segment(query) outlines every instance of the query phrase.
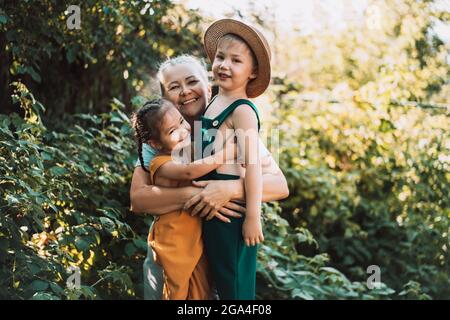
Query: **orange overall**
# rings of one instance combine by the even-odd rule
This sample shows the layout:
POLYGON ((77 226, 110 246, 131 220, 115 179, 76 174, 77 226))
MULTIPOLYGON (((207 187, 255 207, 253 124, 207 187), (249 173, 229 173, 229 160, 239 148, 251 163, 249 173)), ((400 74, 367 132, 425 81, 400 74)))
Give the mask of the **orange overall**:
MULTIPOLYGON (((148 237, 148 241, 154 252, 154 260, 163 267, 164 273, 163 299, 168 300, 206 300, 212 298, 211 281, 211 277, 204 249, 202 238, 202 220, 197 216, 193 217, 187 212, 182 210, 178 210, 163 215, 157 216, 148 237)), ((156 156, 152 161, 150 167, 151 184, 155 183, 155 174, 160 166, 167 162, 172 160, 171 156, 156 156)))

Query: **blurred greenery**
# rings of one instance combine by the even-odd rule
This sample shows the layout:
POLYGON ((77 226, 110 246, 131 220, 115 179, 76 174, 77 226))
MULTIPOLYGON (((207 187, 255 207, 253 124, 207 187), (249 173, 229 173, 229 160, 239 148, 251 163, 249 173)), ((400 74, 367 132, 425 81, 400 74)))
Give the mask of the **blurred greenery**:
MULTIPOLYGON (((1 92, 11 91, 9 84, 20 79, 47 108, 47 113, 59 118, 66 113, 85 112, 106 112, 112 96, 126 102, 129 110, 129 101, 145 84, 157 67, 157 63, 166 57, 188 51, 199 55, 201 43, 199 27, 200 17, 191 11, 165 0, 151 2, 151 8, 146 6, 151 1, 101 1, 93 0, 81 1, 38 0, 40 1, 0 1, 0 46, 2 69, 0 80, 1 92), (81 11, 81 28, 70 30, 65 23, 70 13, 65 13, 69 5, 79 4, 81 11)), ((7 96, 0 101, 3 112, 20 111, 7 96)))
MULTIPOLYGON (((266 13, 255 12, 246 19, 256 23, 274 38, 274 79, 266 96, 272 107, 272 113, 264 125, 266 129, 278 128, 280 145, 276 152, 289 184, 290 197, 278 203, 264 204, 265 241, 258 253, 257 292, 259 299, 449 299, 450 295, 449 221, 450 217, 449 178, 449 44, 442 42, 432 28, 438 20, 448 23, 449 13, 435 4, 439 1, 385 0, 368 2, 380 9, 383 19, 379 25, 360 24, 352 19, 343 30, 324 29, 320 34, 281 33, 266 13), (381 285, 369 290, 366 282, 370 264, 381 268, 381 285)), ((146 238, 151 218, 135 215, 129 211, 129 187, 136 154, 128 116, 140 100, 136 95, 149 95, 157 90, 153 78, 157 63, 166 57, 182 53, 201 55, 201 33, 210 19, 171 1, 83 1, 81 30, 68 30, 65 23, 68 1, 41 0, 32 2, 0 1, 0 241, 0 299, 139 299, 143 297, 142 264, 146 254, 146 238), (75 265, 81 269, 81 289, 67 288, 66 281, 75 265)))

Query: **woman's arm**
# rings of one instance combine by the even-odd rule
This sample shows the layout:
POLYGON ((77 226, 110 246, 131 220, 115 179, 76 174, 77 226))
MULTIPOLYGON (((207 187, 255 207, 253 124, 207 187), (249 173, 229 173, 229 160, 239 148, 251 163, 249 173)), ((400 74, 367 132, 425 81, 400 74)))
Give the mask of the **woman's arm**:
POLYGON ((172 211, 181 209, 187 201, 202 190, 202 189, 190 186, 186 187, 173 188, 169 187, 159 187, 154 185, 150 185, 149 180, 149 174, 140 167, 136 167, 133 174, 130 192, 131 211, 138 213, 149 213, 155 215, 161 215, 172 211))
MULTIPOLYGON (((245 201, 245 194, 244 177, 236 180, 215 180, 193 181, 193 186, 205 188, 187 202, 185 208, 189 208, 196 204, 203 204, 200 208, 195 207, 192 211, 192 213, 196 213, 201 209, 216 205, 214 206, 222 207, 228 202, 233 200, 242 202, 245 201)), ((263 181, 263 185, 262 202, 267 202, 280 200, 289 197, 289 191, 286 179, 281 171, 275 163, 277 170, 272 173, 263 173, 262 179, 263 181)))
MULTIPOLYGON (((169 187, 160 187, 149 184, 149 174, 140 167, 136 167, 134 171, 130 191, 131 211, 138 213, 149 213, 153 215, 159 215, 182 209, 185 203, 195 195, 204 189, 197 187, 190 187, 192 186, 175 188, 169 187)), ((239 217, 240 215, 233 211, 227 211, 229 212, 217 213, 216 217, 222 221, 227 222, 231 220, 224 215, 232 217, 239 217)))
MULTIPOLYGON (((287 198, 289 195, 289 191, 286 179, 281 171, 273 174, 263 174, 262 179, 262 202, 268 202, 280 200, 287 198)), ((243 201, 246 199, 245 182, 243 178, 238 180, 234 180, 230 181, 230 186, 227 186, 232 193, 230 200, 243 201)), ((200 196, 203 191, 195 195, 200 196)))
MULTIPOLYGON (((241 202, 245 201, 245 193, 244 178, 236 180, 217 180, 195 181, 193 185, 204 188, 201 192, 192 197, 185 205, 186 209, 195 206, 192 210, 193 215, 200 213, 201 218, 208 215, 208 219, 213 218, 216 213, 229 214, 232 210, 245 213, 245 207, 233 203, 232 200, 241 202)), ((262 201, 267 202, 280 200, 289 197, 289 191, 286 178, 270 154, 271 165, 263 168, 263 186, 262 201)))

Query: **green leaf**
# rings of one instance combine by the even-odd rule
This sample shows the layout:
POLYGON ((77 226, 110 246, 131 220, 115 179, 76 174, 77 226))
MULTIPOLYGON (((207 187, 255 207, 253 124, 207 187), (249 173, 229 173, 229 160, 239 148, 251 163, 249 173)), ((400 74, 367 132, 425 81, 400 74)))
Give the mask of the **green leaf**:
POLYGON ((9 240, 4 238, 0 238, 0 250, 2 251, 6 251, 8 249, 9 245, 9 240))
POLYGON ((32 300, 59 300, 59 298, 54 295, 50 294, 51 293, 41 292, 36 292, 31 299, 32 300))
POLYGON ((314 300, 314 297, 309 293, 303 290, 296 288, 292 291, 292 297, 295 298, 297 297, 300 298, 307 300, 314 300))
POLYGON ((70 64, 74 62, 76 58, 76 52, 73 48, 69 48, 67 51, 66 56, 66 58, 69 63, 70 64))
POLYGON ((56 283, 55 282, 51 282, 50 285, 51 288, 54 293, 58 295, 61 295, 64 290, 56 283))
POLYGON ((110 105, 112 110, 115 111, 120 110, 124 110, 125 108, 125 104, 124 106, 123 102, 116 98, 113 98, 110 105))
POLYGON ((60 176, 65 174, 68 173, 68 170, 64 168, 58 166, 54 166, 49 169, 52 175, 56 176, 60 176))
POLYGON ((145 97, 138 95, 131 99, 131 103, 134 108, 137 108, 142 107, 147 100, 145 97))
POLYGON ((32 275, 36 275, 38 273, 42 270, 40 266, 36 264, 32 263, 28 265, 29 270, 32 275))
POLYGON ((39 291, 43 291, 47 289, 49 285, 48 282, 40 280, 34 280, 31 284, 31 286, 34 290, 39 291))
POLYGON ((41 83, 41 78, 40 74, 36 72, 32 66, 30 66, 26 68, 26 72, 31 76, 33 80, 39 83, 41 83))
POLYGON ((133 244, 138 248, 139 248, 144 251, 147 251, 148 246, 147 241, 142 240, 144 239, 138 238, 140 239, 135 239, 133 240, 133 244))
POLYGON ((89 242, 88 242, 81 237, 80 236, 76 236, 75 239, 75 245, 79 250, 86 251, 89 249, 89 242))
POLYGON ((110 232, 114 231, 115 229, 115 223, 110 219, 106 217, 100 217, 100 221, 104 228, 105 228, 110 232))
POLYGON ((137 251, 137 250, 136 246, 132 243, 127 243, 125 247, 125 252, 129 258, 130 257, 133 256, 137 251))
POLYGON ((6 197, 6 199, 8 202, 8 204, 16 204, 21 202, 14 196, 10 194, 9 193, 6 197))
POLYGON ((379 129, 382 132, 386 132, 391 131, 396 128, 395 127, 393 123, 390 120, 386 119, 381 119, 381 121, 379 129))

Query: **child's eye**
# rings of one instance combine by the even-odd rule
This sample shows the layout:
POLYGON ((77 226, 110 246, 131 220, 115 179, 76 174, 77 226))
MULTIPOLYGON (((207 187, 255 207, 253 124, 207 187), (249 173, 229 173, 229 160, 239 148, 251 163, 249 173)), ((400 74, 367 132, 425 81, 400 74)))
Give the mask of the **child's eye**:
POLYGON ((232 61, 236 63, 241 63, 241 60, 235 59, 232 61))
POLYGON ((198 83, 198 80, 193 80, 189 81, 189 84, 194 84, 198 83))
POLYGON ((174 90, 179 88, 179 86, 171 86, 170 88, 169 86, 169 91, 174 90))

